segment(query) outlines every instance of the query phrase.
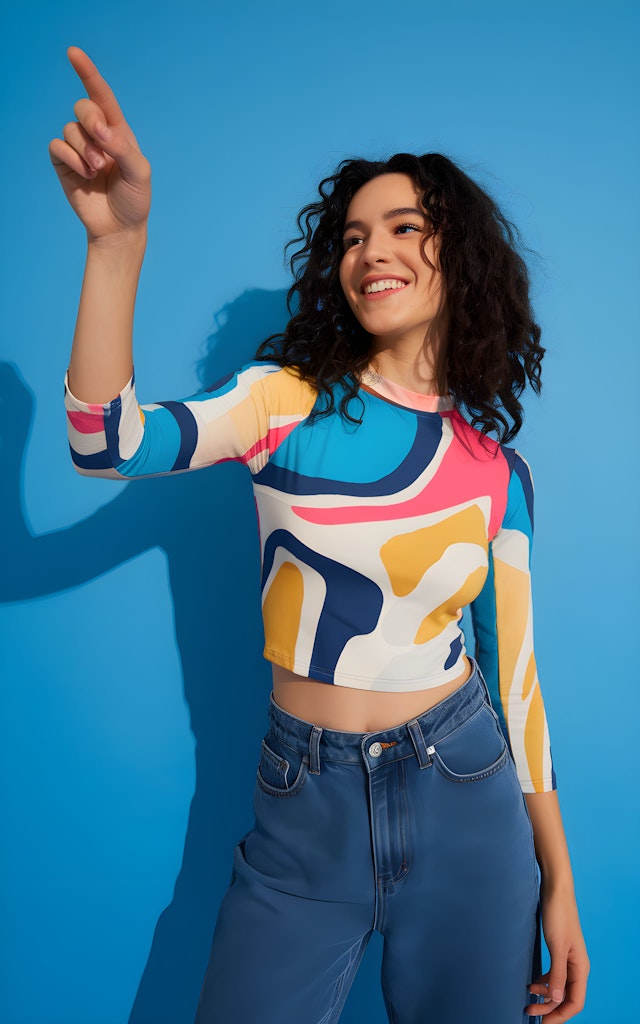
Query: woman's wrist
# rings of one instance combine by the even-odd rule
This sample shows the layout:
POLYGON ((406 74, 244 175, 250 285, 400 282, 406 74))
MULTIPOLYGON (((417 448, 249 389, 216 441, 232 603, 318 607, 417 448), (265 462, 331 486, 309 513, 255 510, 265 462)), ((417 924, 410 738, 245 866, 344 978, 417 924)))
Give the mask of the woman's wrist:
POLYGON ((108 234, 95 238, 87 234, 88 252, 122 254, 130 252, 135 254, 144 253, 146 246, 148 234, 148 222, 144 221, 139 226, 108 234))
POLYGON ((541 897, 543 900, 556 899, 566 900, 568 902, 576 902, 575 888, 572 874, 567 875, 562 874, 558 877, 552 874, 550 876, 541 871, 541 897))

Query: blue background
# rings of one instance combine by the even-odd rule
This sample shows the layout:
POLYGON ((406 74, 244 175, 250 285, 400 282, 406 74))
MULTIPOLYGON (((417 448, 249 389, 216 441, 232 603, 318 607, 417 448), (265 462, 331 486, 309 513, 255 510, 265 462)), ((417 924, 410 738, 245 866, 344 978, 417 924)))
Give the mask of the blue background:
MULTIPOLYGON (((638 903, 636 830, 637 661, 638 477, 636 432, 638 229, 638 7, 632 2, 467 2, 326 0, 322 3, 129 2, 15 3, 3 7, 2 297, 1 437, 3 500, 0 907, 0 1017, 9 1024, 186 1024, 192 1020, 219 899, 229 880, 232 846, 250 825, 255 765, 266 712, 270 672, 261 658, 257 539, 248 473, 229 465, 175 479, 121 484, 78 477, 68 458, 61 381, 73 332, 85 251, 83 229, 67 206, 49 161, 46 144, 70 120, 81 89, 65 55, 70 43, 86 49, 112 84, 153 168, 153 209, 136 314, 136 370, 142 402, 181 397, 239 365, 265 335, 282 326, 288 277, 281 254, 299 208, 313 197, 316 183, 345 156, 439 150, 459 161, 494 193, 540 256, 532 261, 535 300, 548 350, 544 396, 530 404, 518 445, 533 466, 537 499, 535 581, 537 651, 584 928, 593 966, 584 1024, 634 1020, 638 903)), ((373 941, 346 1007, 345 1023, 385 1021, 377 978, 381 944, 373 941)))

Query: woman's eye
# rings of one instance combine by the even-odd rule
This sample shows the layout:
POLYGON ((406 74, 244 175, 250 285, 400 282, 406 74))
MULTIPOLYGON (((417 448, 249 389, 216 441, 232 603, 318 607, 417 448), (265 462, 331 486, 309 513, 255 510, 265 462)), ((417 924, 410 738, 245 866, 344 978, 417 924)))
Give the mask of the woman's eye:
POLYGON ((396 229, 395 229, 397 233, 404 233, 416 231, 420 232, 422 229, 418 225, 409 223, 404 223, 397 225, 396 229))
MULTIPOLYGON (((415 232, 422 233, 424 229, 421 225, 408 222, 404 222, 392 228, 393 233, 402 235, 415 232)), ((345 252, 350 249, 363 243, 364 240, 362 236, 350 236, 343 239, 343 246, 345 252)))

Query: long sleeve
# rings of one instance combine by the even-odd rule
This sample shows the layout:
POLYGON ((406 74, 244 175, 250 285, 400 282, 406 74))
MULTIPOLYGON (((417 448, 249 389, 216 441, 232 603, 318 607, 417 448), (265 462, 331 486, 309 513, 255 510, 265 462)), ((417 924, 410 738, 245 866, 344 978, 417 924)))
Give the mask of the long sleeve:
POLYGON ((523 793, 546 792, 556 788, 546 716, 537 671, 533 643, 533 618, 530 567, 533 532, 533 483, 528 465, 516 451, 505 450, 511 464, 506 510, 502 524, 489 546, 489 569, 486 583, 471 607, 476 639, 476 657, 487 682, 495 708, 502 720, 511 747, 523 793))
POLYGON ((274 364, 253 361, 208 389, 185 399, 139 406, 133 378, 116 398, 104 405, 90 405, 73 397, 65 378, 65 399, 71 455, 75 467, 82 474, 120 479, 152 476, 195 469, 228 460, 243 462, 255 473, 262 469, 280 442, 308 413, 313 401, 312 393, 301 393, 300 381, 291 373, 274 364))

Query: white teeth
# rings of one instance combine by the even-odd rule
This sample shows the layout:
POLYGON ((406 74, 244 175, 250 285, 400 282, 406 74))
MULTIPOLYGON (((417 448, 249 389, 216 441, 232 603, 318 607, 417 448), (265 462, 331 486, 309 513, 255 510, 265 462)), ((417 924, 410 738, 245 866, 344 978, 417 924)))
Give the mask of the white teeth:
POLYGON ((391 289, 400 289, 405 287, 406 282, 395 279, 388 279, 386 280, 381 280, 369 283, 364 286, 364 293, 369 294, 391 289))

